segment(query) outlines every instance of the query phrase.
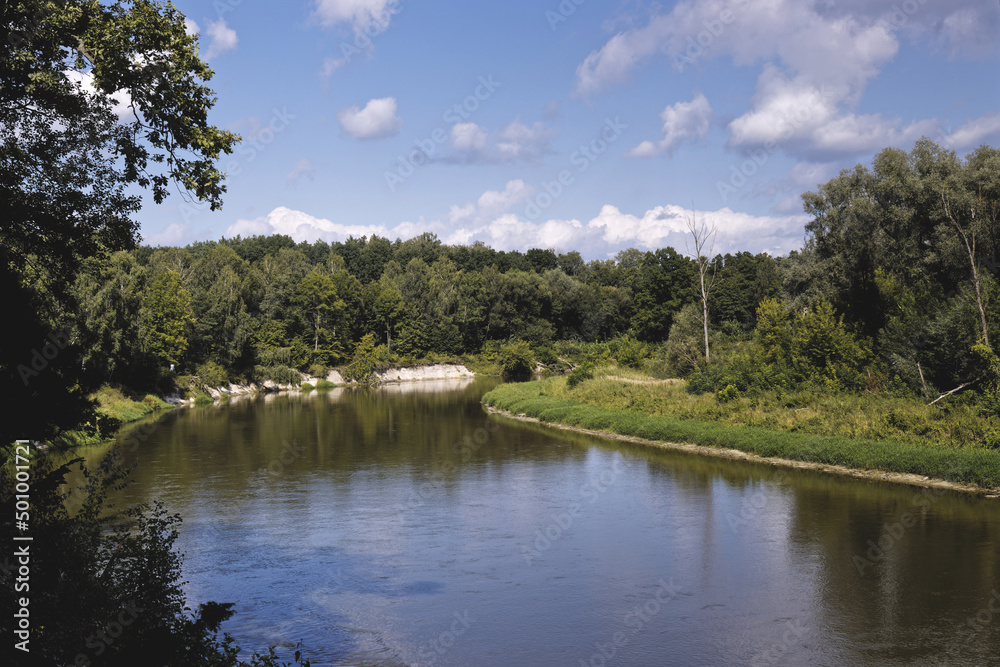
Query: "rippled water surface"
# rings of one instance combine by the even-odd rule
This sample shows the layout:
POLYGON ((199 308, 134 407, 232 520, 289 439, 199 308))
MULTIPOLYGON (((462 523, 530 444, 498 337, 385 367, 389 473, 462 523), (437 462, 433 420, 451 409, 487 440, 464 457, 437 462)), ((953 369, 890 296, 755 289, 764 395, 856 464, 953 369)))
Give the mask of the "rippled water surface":
POLYGON ((420 383, 371 391, 346 390, 231 402, 227 405, 181 409, 159 420, 134 454, 137 466, 128 500, 160 499, 185 518, 180 537, 189 602, 232 601, 238 614, 223 626, 245 650, 275 645, 286 659, 299 641, 315 665, 979 665, 1000 663, 1000 508, 995 501, 636 447, 505 420, 488 420, 478 400, 493 383, 420 383))

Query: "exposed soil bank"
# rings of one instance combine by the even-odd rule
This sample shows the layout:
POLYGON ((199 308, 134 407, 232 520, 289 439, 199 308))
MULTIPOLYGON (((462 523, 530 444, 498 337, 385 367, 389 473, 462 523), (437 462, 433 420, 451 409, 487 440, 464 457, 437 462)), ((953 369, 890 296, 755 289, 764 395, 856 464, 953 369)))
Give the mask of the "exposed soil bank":
POLYGON ((944 489, 978 495, 988 498, 1000 498, 1000 488, 987 488, 914 474, 861 469, 838 465, 763 456, 727 448, 653 440, 601 430, 594 430, 543 420, 523 414, 517 414, 485 405, 487 412, 520 421, 540 424, 559 429, 648 446, 722 458, 760 463, 772 466, 811 470, 863 479, 903 484, 914 486, 944 489))
MULTIPOLYGON (((476 375, 462 364, 431 364, 393 368, 375 374, 382 383, 389 383, 455 379, 472 379, 476 375)), ((227 386, 208 388, 207 392, 213 399, 218 400, 228 397, 254 395, 260 393, 269 393, 301 391, 301 386, 288 384, 282 385, 268 380, 261 383, 231 384, 227 386)), ((353 384, 345 379, 339 371, 331 370, 325 378, 311 377, 302 373, 302 382, 316 386, 323 380, 337 386, 348 386, 353 384)), ((195 398, 186 399, 176 395, 164 397, 165 401, 174 405, 187 405, 195 403, 195 398)))

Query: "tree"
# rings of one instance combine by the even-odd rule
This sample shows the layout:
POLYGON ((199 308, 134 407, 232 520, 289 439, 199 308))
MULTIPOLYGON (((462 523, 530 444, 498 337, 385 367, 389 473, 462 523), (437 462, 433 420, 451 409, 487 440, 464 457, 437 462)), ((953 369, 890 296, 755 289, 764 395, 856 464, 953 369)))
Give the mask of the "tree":
MULTIPOLYGON (((631 324, 638 339, 650 342, 664 341, 668 336, 675 314, 694 296, 692 286, 695 281, 695 268, 692 262, 670 247, 643 254, 639 267, 628 266, 626 272, 634 270, 638 273, 633 287, 635 309, 631 324)), ((631 263, 635 257, 625 257, 619 256, 631 263)))
POLYGON ((189 344, 188 334, 195 321, 191 306, 191 294, 184 288, 179 274, 169 271, 159 275, 153 279, 144 298, 142 323, 146 338, 147 349, 162 365, 171 364, 180 364, 189 344))
POLYGON ((8 330, 0 354, 0 385, 5 396, 19 395, 0 430, 3 445, 18 437, 49 437, 63 424, 84 419, 90 408, 85 396, 101 378, 89 375, 79 362, 80 349, 71 344, 61 350, 58 358, 26 391, 16 369, 66 323, 66 314, 75 310, 70 292, 83 259, 133 247, 138 226, 133 217, 141 199, 130 186, 151 190, 156 203, 164 201, 171 181, 191 196, 221 207, 224 175, 214 165, 221 153, 230 153, 239 137, 210 124, 206 118, 216 98, 206 84, 212 72, 198 57, 196 37, 186 35, 183 15, 173 7, 144 0, 129 2, 4 2, 0 14, 4 35, 0 65, 0 201, 3 210, 0 249, 0 288, 7 303, 5 314, 19 325, 8 330), (129 110, 117 116, 114 110, 112 94, 126 98, 129 110), (30 406, 61 406, 40 414, 30 406))
POLYGON ((338 296, 333 278, 327 273, 314 269, 304 278, 295 295, 295 302, 302 310, 312 329, 314 363, 326 363, 330 354, 339 356, 340 349, 328 350, 320 354, 320 343, 321 335, 326 335, 328 326, 332 328, 331 337, 335 342, 337 322, 345 307, 345 303, 338 296))
POLYGON ((83 365, 101 369, 104 380, 121 382, 128 378, 129 370, 141 366, 139 318, 147 281, 147 270, 138 264, 131 253, 119 250, 105 262, 94 260, 86 262, 86 271, 81 271, 73 288, 73 298, 79 304, 81 315, 78 321, 79 336, 83 353, 80 360, 83 365))
POLYGON ((710 279, 708 275, 712 265, 710 258, 714 249, 714 243, 717 232, 715 224, 709 225, 704 222, 698 223, 695 212, 690 217, 686 219, 687 228, 692 237, 694 248, 692 255, 696 262, 699 275, 699 283, 702 306, 702 319, 704 334, 704 355, 706 363, 710 361, 709 336, 709 298, 717 274, 712 270, 710 279), (708 249, 705 253, 706 245, 708 249))

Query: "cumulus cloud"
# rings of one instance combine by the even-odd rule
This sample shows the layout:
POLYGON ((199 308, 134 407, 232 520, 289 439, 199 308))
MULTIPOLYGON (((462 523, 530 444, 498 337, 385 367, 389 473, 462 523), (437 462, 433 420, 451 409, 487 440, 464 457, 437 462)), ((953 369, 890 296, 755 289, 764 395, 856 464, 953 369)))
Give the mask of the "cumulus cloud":
POLYGON ((185 223, 171 223, 159 232, 151 235, 146 241, 150 246, 182 246, 194 240, 190 226, 185 223))
POLYGON ((238 38, 236 32, 226 24, 225 20, 221 18, 219 20, 209 23, 207 33, 211 40, 210 44, 206 53, 205 57, 210 58, 235 49, 238 43, 238 38))
MULTIPOLYGON (((897 53, 901 36, 932 41, 956 57, 995 52, 998 41, 1000 14, 972 0, 937 3, 923 2, 901 3, 890 0, 847 0, 835 3, 807 3, 796 0, 702 0, 677 3, 669 13, 653 15, 646 24, 616 33, 599 49, 588 55, 577 69, 576 94, 590 96, 628 79, 632 70, 645 61, 665 54, 673 68, 704 67, 713 59, 726 57, 736 66, 760 68, 756 90, 749 109, 729 123, 730 147, 753 147, 772 141, 788 152, 813 158, 870 151, 891 143, 907 142, 939 126, 935 120, 896 119, 854 113, 868 85, 897 53)), ((634 156, 655 155, 660 147, 656 141, 645 141, 632 150, 634 156)))
POLYGON ((550 141, 553 135, 552 131, 539 122, 529 126, 517 119, 492 134, 474 122, 457 123, 450 129, 449 146, 452 152, 442 159, 449 162, 490 164, 515 161, 538 162, 542 156, 551 152, 550 141))
POLYGON ((395 98, 391 97, 370 100, 363 109, 354 105, 337 113, 337 117, 345 134, 351 137, 362 140, 382 138, 397 134, 402 126, 402 120, 396 116, 397 106, 395 98))
POLYGON ((968 121, 958 128, 945 136, 944 141, 948 146, 957 149, 964 149, 975 148, 985 143, 992 143, 1000 139, 1000 114, 992 112, 968 121))
POLYGON ((642 142, 627 153, 632 157, 649 157, 662 153, 672 155, 676 148, 685 141, 705 137, 709 132, 713 111, 704 94, 699 94, 690 102, 680 102, 668 107, 661 113, 663 138, 655 142, 647 140, 642 142))
MULTIPOLYGON (((624 212, 612 205, 605 205, 590 221, 554 219, 538 222, 529 221, 512 212, 503 212, 493 217, 480 215, 468 205, 464 207, 452 207, 453 221, 449 227, 440 222, 407 221, 390 228, 383 225, 344 225, 284 207, 276 208, 266 216, 252 220, 241 219, 229 227, 225 236, 265 234, 287 234, 297 241, 334 241, 374 234, 392 239, 408 239, 429 231, 437 233, 445 243, 469 245, 478 240, 498 250, 526 250, 537 247, 563 251, 576 250, 588 258, 610 257, 621 250, 633 247, 643 250, 653 250, 668 246, 683 250, 687 241, 686 220, 692 216, 715 224, 719 230, 715 250, 722 252, 744 250, 782 254, 801 247, 803 226, 810 218, 804 215, 755 216, 725 208, 713 211, 695 211, 672 205, 655 207, 639 215, 624 212)), ((508 184, 504 192, 484 193, 487 198, 508 201, 516 198, 521 186, 514 182, 508 184)))
POLYGON ((253 219, 239 219, 228 228, 225 237, 259 235, 286 234, 298 242, 322 240, 329 241, 343 241, 349 236, 359 237, 374 234, 391 238, 410 238, 426 231, 435 231, 421 221, 417 223, 403 222, 391 229, 383 225, 347 225, 316 217, 304 212, 282 207, 276 208, 264 217, 253 219))

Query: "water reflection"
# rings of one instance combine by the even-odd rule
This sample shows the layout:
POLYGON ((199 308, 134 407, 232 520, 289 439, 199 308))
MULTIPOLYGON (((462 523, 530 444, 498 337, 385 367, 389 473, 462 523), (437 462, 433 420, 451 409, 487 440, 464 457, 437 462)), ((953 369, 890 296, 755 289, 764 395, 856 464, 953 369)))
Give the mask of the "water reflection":
POLYGON ((409 383, 374 390, 317 392, 180 410, 159 420, 133 452, 136 483, 125 492, 130 502, 159 497, 185 517, 181 542, 190 602, 234 601, 238 614, 227 626, 245 648, 290 647, 301 639, 317 665, 535 665, 546 664, 823 665, 1000 664, 1000 612, 991 611, 991 595, 1000 588, 997 549, 1000 527, 997 505, 989 500, 640 447, 506 420, 491 422, 478 403, 489 382, 409 383))

